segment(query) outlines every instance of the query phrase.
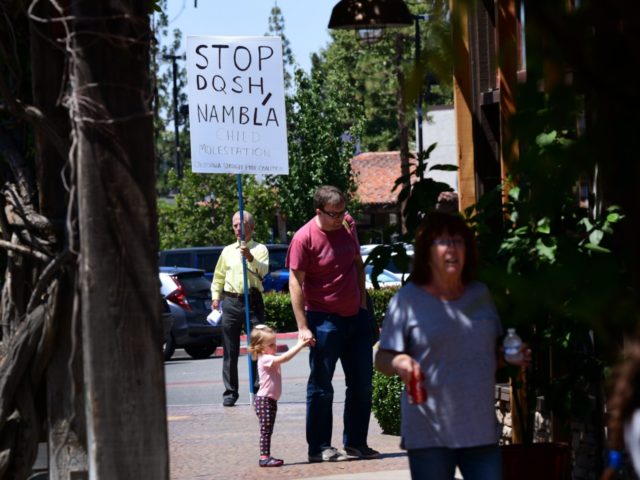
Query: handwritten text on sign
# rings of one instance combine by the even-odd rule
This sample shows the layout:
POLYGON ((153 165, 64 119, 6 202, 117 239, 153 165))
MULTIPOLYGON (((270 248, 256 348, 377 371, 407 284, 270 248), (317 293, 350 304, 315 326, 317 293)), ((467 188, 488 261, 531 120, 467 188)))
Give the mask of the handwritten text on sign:
POLYGON ((288 157, 281 39, 277 37, 237 37, 187 36, 187 71, 191 141, 192 171, 202 173, 281 174, 288 174, 288 157))

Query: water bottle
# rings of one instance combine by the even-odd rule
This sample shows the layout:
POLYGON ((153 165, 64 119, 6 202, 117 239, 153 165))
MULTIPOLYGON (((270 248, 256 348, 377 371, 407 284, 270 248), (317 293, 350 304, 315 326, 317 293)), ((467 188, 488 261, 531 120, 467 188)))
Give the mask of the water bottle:
POLYGON ((520 337, 516 334, 515 328, 509 328, 503 342, 504 356, 506 362, 511 363, 518 362, 523 359, 523 355, 520 349, 522 345, 522 341, 520 337))

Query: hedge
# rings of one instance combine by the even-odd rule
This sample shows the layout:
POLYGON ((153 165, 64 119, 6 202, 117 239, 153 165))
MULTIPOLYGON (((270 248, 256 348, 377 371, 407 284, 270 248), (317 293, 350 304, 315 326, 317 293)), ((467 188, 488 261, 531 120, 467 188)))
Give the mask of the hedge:
POLYGON ((381 428, 383 433, 393 435, 400 435, 400 400, 404 385, 398 375, 388 376, 374 370, 373 383, 372 406, 372 411, 381 428))
MULTIPOLYGON (((265 322, 270 326, 280 332, 294 332, 298 330, 291 304, 289 293, 270 292, 264 294, 265 314, 265 322)), ((369 290, 374 306, 374 314, 379 326, 383 320, 386 309, 390 299, 398 290, 397 286, 375 290, 369 290)))

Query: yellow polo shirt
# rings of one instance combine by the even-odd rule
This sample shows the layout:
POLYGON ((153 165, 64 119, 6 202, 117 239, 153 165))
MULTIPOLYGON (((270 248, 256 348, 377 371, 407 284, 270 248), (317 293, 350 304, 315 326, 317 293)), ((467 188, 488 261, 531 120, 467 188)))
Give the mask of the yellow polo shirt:
MULTIPOLYGON (((240 247, 238 242, 234 242, 224 248, 219 258, 215 269, 211 286, 212 300, 220 300, 223 290, 229 292, 240 293, 244 293, 244 284, 242 262, 242 256, 239 249, 240 247)), ((251 253, 254 257, 252 262, 247 261, 247 280, 249 288, 256 288, 262 292, 263 290, 262 280, 269 270, 268 250, 266 246, 251 239, 247 244, 251 253)))

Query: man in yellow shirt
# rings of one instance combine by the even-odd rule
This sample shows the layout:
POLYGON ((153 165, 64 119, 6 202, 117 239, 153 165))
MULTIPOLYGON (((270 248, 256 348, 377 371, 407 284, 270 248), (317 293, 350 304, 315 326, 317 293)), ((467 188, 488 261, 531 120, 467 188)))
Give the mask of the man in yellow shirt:
MULTIPOLYGON (((249 212, 244 211, 244 241, 241 241, 240 226, 240 213, 236 212, 231 222, 237 241, 224 248, 216 265, 211 286, 212 296, 212 309, 218 309, 222 300, 223 304, 221 323, 223 330, 223 380, 225 387, 223 395, 223 405, 229 407, 234 406, 239 396, 238 385, 238 360, 240 345, 240 333, 245 324, 244 279, 243 275, 242 258, 246 258, 247 270, 247 281, 249 289, 249 316, 252 328, 258 324, 264 323, 264 305, 262 295, 263 289, 262 280, 267 273, 269 268, 268 251, 266 246, 252 240, 255 224, 253 217, 249 212)), ((256 362, 252 362, 252 367, 254 384, 253 393, 258 391, 259 381, 256 362)))

